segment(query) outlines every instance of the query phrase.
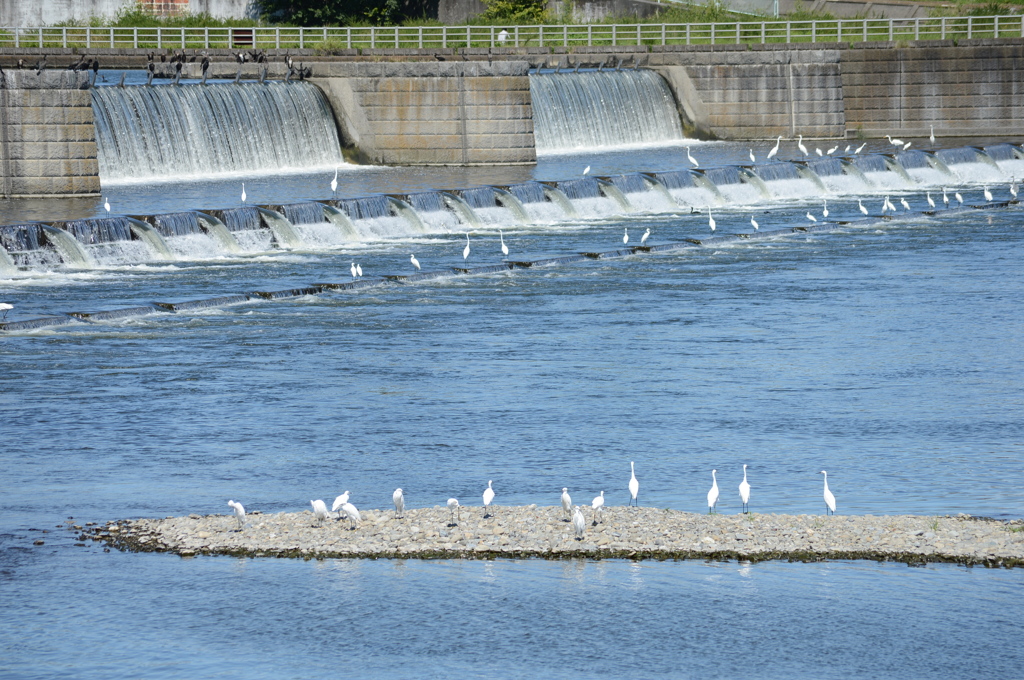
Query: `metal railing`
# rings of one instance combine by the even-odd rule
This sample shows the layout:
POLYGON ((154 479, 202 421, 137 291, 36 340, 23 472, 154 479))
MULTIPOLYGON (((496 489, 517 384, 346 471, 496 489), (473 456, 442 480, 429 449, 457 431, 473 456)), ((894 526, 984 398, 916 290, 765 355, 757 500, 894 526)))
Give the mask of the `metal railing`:
POLYGON ((530 47, 629 46, 860 42, 1000 38, 1024 38, 1024 15, 1003 16, 783 21, 749 21, 729 23, 541 25, 497 27, 491 26, 348 27, 299 28, 276 27, 226 28, 151 28, 73 27, 0 28, 0 48, 74 48, 201 49, 233 48, 280 49, 383 49, 406 48, 429 49, 479 47, 530 47))

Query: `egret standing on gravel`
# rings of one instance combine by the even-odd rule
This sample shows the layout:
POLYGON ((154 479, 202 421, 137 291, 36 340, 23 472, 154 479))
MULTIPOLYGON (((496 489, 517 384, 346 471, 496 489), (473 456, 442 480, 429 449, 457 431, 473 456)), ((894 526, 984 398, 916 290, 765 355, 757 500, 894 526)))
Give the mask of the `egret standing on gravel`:
POLYGON ((598 523, 598 516, 603 510, 604 502, 605 502, 603 489, 599 496, 595 497, 592 502, 592 507, 594 519, 593 520, 593 524, 595 527, 598 523))
POLYGON ((822 471, 819 473, 824 475, 824 491, 823 495, 827 508, 827 515, 830 511, 832 515, 835 513, 836 505, 836 501, 835 497, 828 487, 827 480, 827 471, 822 471))
POLYGON ((575 530, 576 540, 582 540, 585 529, 585 520, 579 506, 575 506, 572 518, 572 522, 575 530))
POLYGON ((485 509, 484 513, 484 517, 488 517, 488 508, 493 500, 495 495, 495 494, 492 488, 492 482, 493 481, 489 480, 487 489, 484 490, 482 498, 483 498, 483 504, 485 509))
POLYGON ((709 514, 715 511, 715 507, 719 497, 719 489, 717 483, 716 475, 717 469, 712 469, 713 484, 707 495, 707 501, 709 509, 709 514))
POLYGON ((767 157, 768 160, 772 159, 776 155, 779 150, 781 141, 781 134, 777 139, 776 145, 768 152, 767 157))
POLYGON ((361 521, 361 517, 357 508, 350 503, 345 502, 341 507, 340 510, 352 523, 351 529, 357 529, 360 521, 361 521))
POLYGON ((628 487, 631 497, 630 503, 638 505, 637 499, 639 486, 638 481, 635 476, 634 462, 631 460, 631 478, 629 482, 628 487))
POLYGON ((397 488, 393 494, 393 501, 395 508, 395 517, 398 518, 404 515, 404 511, 405 505, 403 492, 401 488, 397 488))
POLYGON ((228 505, 233 508, 234 513, 238 526, 238 530, 241 531, 244 526, 246 515, 245 509, 241 503, 229 499, 228 505))
POLYGON ((563 487, 561 497, 561 502, 563 509, 567 516, 566 521, 571 521, 572 511, 572 503, 571 498, 566 487, 563 487))
POLYGON ((413 253, 410 256, 410 261, 412 264, 416 269, 420 271, 421 267, 420 263, 413 253))
POLYGON ((742 506, 741 505, 743 513, 749 513, 748 505, 750 496, 750 486, 747 480, 747 473, 746 471, 748 466, 744 463, 743 468, 743 479, 739 486, 739 490, 742 506))
POLYGON ((314 515, 319 527, 322 526, 324 521, 328 518, 328 511, 326 505, 323 500, 317 499, 319 500, 312 500, 311 503, 314 515))
MULTIPOLYGON (((457 499, 453 498, 449 498, 447 501, 447 507, 450 512, 450 522, 449 526, 456 526, 456 514, 459 513, 459 503, 457 499)), ((459 515, 459 520, 461 519, 459 515)))
POLYGON ((337 512, 341 507, 349 501, 350 493, 347 489, 343 494, 339 495, 335 500, 331 508, 332 512, 337 512))
POLYGON ((709 226, 711 231, 714 232, 716 228, 716 223, 712 215, 710 205, 708 205, 708 220, 709 226))

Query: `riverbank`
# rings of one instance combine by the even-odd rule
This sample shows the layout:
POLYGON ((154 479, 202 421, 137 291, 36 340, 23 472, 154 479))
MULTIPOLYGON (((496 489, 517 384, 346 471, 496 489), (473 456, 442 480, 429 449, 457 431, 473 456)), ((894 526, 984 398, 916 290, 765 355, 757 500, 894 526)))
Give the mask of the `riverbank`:
POLYGON ((73 525, 83 540, 92 539, 125 551, 174 553, 183 556, 226 555, 250 557, 333 558, 581 558, 790 560, 809 561, 857 559, 914 563, 942 562, 995 567, 1024 567, 1024 521, 1005 522, 968 516, 849 516, 752 514, 746 515, 702 515, 666 509, 607 507, 595 526, 590 508, 585 511, 587 523, 583 538, 578 540, 561 507, 493 507, 488 518, 480 507, 464 507, 453 525, 448 509, 439 507, 408 510, 402 519, 389 510, 365 510, 358 528, 333 518, 318 526, 311 512, 263 514, 251 512, 241 532, 233 515, 216 515, 124 520, 93 527, 73 525))

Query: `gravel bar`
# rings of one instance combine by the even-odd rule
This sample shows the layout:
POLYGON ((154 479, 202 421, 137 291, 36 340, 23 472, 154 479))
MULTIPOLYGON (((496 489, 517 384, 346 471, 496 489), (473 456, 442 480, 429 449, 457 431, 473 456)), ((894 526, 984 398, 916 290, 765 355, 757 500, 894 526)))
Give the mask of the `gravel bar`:
POLYGON ((262 514, 253 511, 240 531, 232 514, 124 520, 91 527, 71 526, 82 533, 79 539, 101 541, 124 551, 176 553, 181 556, 216 555, 317 559, 330 558, 407 558, 430 559, 467 558, 573 558, 789 560, 794 561, 855 560, 896 561, 911 564, 943 562, 994 567, 1024 567, 1024 520, 1003 521, 968 516, 846 516, 763 514, 706 515, 656 508, 605 507, 596 527, 588 507, 585 535, 579 540, 561 507, 492 506, 488 518, 480 507, 464 507, 453 525, 447 508, 408 509, 401 519, 391 510, 363 510, 361 523, 354 530, 348 521, 331 518, 318 527, 312 512, 262 514))

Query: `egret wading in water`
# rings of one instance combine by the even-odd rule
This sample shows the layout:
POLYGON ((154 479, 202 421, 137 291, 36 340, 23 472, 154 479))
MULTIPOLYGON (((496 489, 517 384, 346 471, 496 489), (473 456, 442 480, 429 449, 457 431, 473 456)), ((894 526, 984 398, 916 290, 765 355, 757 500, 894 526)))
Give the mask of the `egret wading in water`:
POLYGON ((866 147, 867 143, 868 142, 863 142, 854 152, 855 154, 859 154, 866 147))
POLYGON ((238 525, 238 530, 241 531, 244 527, 246 515, 245 509, 241 503, 229 500, 227 504, 232 508, 238 525))
POLYGON ((495 494, 492 488, 492 482, 493 481, 489 480, 487 489, 485 489, 482 496, 484 508, 484 516, 485 518, 489 516, 488 509, 490 505, 494 498, 495 494))
POLYGON ((711 209, 710 205, 708 205, 708 221, 711 232, 714 232, 716 228, 716 222, 712 216, 711 209))
POLYGON ((963 202, 963 198, 959 192, 954 192, 954 196, 958 202, 958 207, 962 207, 963 202))
POLYGON ((466 236, 467 240, 467 244, 463 250, 463 255, 464 261, 468 260, 470 252, 470 242, 469 235, 467 232, 466 236))
POLYGON ((595 497, 592 502, 593 518, 593 524, 595 527, 598 523, 598 515, 603 511, 603 507, 605 502, 603 489, 599 496, 595 497))
POLYGON ((904 144, 903 140, 891 138, 888 134, 886 137, 890 143, 894 146, 901 146, 904 144))
POLYGON ((405 505, 403 491, 401 488, 397 488, 393 493, 393 501, 395 508, 395 517, 398 518, 404 516, 405 505))
POLYGON ((820 474, 824 475, 824 489, 823 494, 827 509, 826 514, 834 514, 836 507, 836 501, 835 497, 828 487, 827 478, 827 471, 821 471, 820 474))
POLYGON ((798 148, 804 156, 808 156, 808 151, 806 147, 802 142, 802 133, 798 137, 798 145, 797 143, 798 148))
POLYGON ((912 209, 911 208, 909 204, 904 197, 901 197, 900 199, 901 205, 906 209, 904 210, 908 212, 912 209))
POLYGON ((503 240, 503 234, 501 230, 499 230, 500 243, 501 251, 504 257, 508 258, 507 257, 509 253, 509 249, 503 240))
POLYGON ((935 202, 930 195, 930 192, 926 192, 926 199, 931 209, 935 209, 936 206, 935 202))
POLYGON ((563 510, 566 514, 566 522, 571 521, 572 513, 572 502, 571 497, 566 487, 562 487, 561 502, 563 510))
POLYGON ((108 215, 109 215, 111 209, 109 201, 109 198, 105 198, 104 207, 108 215))
POLYGON ((827 200, 823 198, 823 218, 827 218, 829 216, 829 212, 827 206, 827 200))
POLYGON ((14 308, 13 304, 5 302, 0 303, 0 309, 3 313, 2 319, 6 319, 8 312, 14 308))
POLYGON ((242 182, 241 187, 242 185, 241 196, 241 203, 245 205, 247 198, 246 190, 245 192, 244 182, 242 182))
POLYGON ((418 271, 422 268, 421 267, 420 263, 413 253, 410 256, 410 261, 417 271, 418 271))
POLYGON ((861 213, 865 215, 868 215, 868 210, 862 203, 861 199, 858 199, 858 206, 861 213))
POLYGON ((716 511, 715 505, 716 506, 719 496, 719 489, 717 483, 716 475, 717 469, 712 469, 713 484, 707 495, 707 500, 709 511, 709 515, 716 511))
MULTIPOLYGON (((332 512, 338 512, 348 501, 350 496, 350 492, 346 490, 345 492, 337 497, 336 498, 331 508, 332 512)), ((339 520, 341 517, 339 513, 339 520)))
POLYGON ((755 230, 759 230, 759 225, 758 223, 755 219, 753 215, 750 218, 750 222, 752 226, 755 230))
MULTIPOLYGON (((449 510, 450 514, 450 522, 449 526, 456 526, 456 515, 459 514, 459 503, 457 499, 453 498, 449 498, 446 505, 449 510)), ((459 520, 461 519, 459 515, 459 520)))
POLYGON ((641 246, 645 245, 646 241, 649 237, 651 232, 649 227, 648 227, 643 235, 642 234, 641 241, 641 246))
POLYGON ((943 187, 942 194, 944 206, 947 210, 949 207, 949 200, 946 189, 944 188, 943 187))
POLYGON ((929 138, 931 146, 934 148, 935 143, 934 126, 930 124, 930 134, 929 138))
POLYGON ((356 266, 354 262, 350 262, 350 270, 351 276, 354 280, 357 276, 357 273, 356 266))
POLYGON ((583 171, 583 176, 585 176, 588 174, 589 174, 591 167, 589 164, 583 171))
POLYGON ((313 511, 315 519, 317 522, 318 526, 322 526, 324 521, 328 518, 329 514, 325 502, 319 499, 310 501, 313 511))
POLYGON ((361 278, 363 275, 363 271, 360 264, 357 263, 355 266, 356 268, 356 275, 361 278))
POLYGON ((628 232, 628 228, 627 227, 624 231, 623 239, 622 240, 624 245, 628 244, 629 238, 628 232))
POLYGON ((817 222, 817 219, 809 212, 807 212, 806 215, 807 219, 812 222, 817 222))
POLYGON ((339 169, 336 165, 335 175, 330 184, 332 192, 336 198, 336 192, 338 184, 337 180, 339 169))
POLYGON ((989 202, 993 201, 993 198, 991 193, 987 186, 983 186, 983 194, 985 198, 985 200, 989 202))
POLYGON ((749 149, 749 157, 752 164, 756 164, 756 159, 752 149, 749 149))
POLYGON ((699 163, 697 161, 690 152, 690 147, 688 146, 684 148, 686 148, 688 161, 695 167, 699 167, 699 163))
POLYGON ((743 464, 743 479, 739 486, 739 496, 740 494, 742 512, 749 513, 748 505, 750 496, 750 486, 747 480, 747 465, 743 464))
POLYGON ((635 476, 634 462, 631 460, 631 478, 629 482, 628 487, 631 497, 630 503, 638 506, 637 495, 638 497, 639 483, 635 476))
POLYGON ((781 134, 777 139, 776 145, 769 151, 766 158, 769 160, 773 158, 778 152, 780 147, 781 139, 781 134))
POLYGON ((1015 177, 1011 176, 1011 182, 1009 190, 1012 197, 1015 201, 1018 195, 1018 186, 1015 177))
POLYGON ((576 539, 578 541, 582 540, 585 529, 585 519, 580 509, 580 506, 575 506, 572 518, 572 522, 574 527, 576 539))
POLYGON ((822 150, 818 147, 815 148, 816 153, 819 157, 823 156, 823 154, 822 150))

